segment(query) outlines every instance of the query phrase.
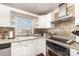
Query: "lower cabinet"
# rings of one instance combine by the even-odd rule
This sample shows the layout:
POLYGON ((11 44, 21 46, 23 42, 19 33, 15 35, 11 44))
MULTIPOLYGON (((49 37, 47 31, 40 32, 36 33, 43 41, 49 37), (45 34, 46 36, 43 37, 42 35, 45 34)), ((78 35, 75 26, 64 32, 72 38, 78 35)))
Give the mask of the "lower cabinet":
POLYGON ((79 51, 74 49, 70 49, 70 56, 79 56, 79 51))
POLYGON ((44 38, 39 38, 37 41, 37 53, 39 54, 40 53, 44 53, 42 54, 46 55, 46 39, 44 38))
POLYGON ((14 56, 34 56, 39 54, 42 53, 45 55, 46 53, 46 49, 45 44, 46 46, 45 41, 45 39, 43 38, 37 38, 37 39, 25 41, 20 41, 11 43, 11 55, 14 56))
POLYGON ((35 51, 36 47, 35 44, 36 46, 35 41, 34 39, 34 41, 32 40, 29 41, 24 41, 11 43, 11 55, 14 56, 30 56, 35 55, 36 51, 35 53, 36 49, 35 51))

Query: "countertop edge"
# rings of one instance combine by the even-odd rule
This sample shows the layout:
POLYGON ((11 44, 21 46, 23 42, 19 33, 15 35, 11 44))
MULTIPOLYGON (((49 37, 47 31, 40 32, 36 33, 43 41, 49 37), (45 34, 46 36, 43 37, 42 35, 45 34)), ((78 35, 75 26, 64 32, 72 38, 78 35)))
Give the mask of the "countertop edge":
POLYGON ((6 39, 0 40, 0 44, 11 43, 15 42, 26 41, 35 40, 39 38, 45 38, 43 37, 33 37, 35 38, 31 38, 22 40, 10 39, 6 39))

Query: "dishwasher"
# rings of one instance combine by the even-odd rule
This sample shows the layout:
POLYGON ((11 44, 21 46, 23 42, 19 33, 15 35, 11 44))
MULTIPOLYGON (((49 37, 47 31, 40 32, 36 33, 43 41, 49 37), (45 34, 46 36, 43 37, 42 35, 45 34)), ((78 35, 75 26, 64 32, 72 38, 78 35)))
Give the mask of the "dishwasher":
POLYGON ((0 44, 0 56, 11 56, 11 43, 6 43, 4 44, 0 44))

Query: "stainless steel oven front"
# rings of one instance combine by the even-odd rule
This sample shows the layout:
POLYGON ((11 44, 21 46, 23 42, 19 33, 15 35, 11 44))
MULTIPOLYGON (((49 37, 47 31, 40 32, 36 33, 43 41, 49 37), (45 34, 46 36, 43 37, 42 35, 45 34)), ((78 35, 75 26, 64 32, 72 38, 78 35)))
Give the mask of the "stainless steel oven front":
POLYGON ((59 45, 48 41, 46 41, 46 53, 47 51, 46 55, 49 56, 70 56, 70 49, 59 45))

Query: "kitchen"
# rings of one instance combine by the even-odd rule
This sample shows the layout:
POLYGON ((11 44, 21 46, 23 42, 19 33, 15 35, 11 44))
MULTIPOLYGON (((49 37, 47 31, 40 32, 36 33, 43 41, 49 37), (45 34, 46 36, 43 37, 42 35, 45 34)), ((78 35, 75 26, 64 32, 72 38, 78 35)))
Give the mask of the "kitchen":
POLYGON ((79 22, 79 17, 78 17, 79 15, 78 10, 79 4, 69 3, 1 3, 0 6, 0 56, 79 56, 79 39, 78 35, 79 29, 78 31, 79 26, 78 28, 79 22))

